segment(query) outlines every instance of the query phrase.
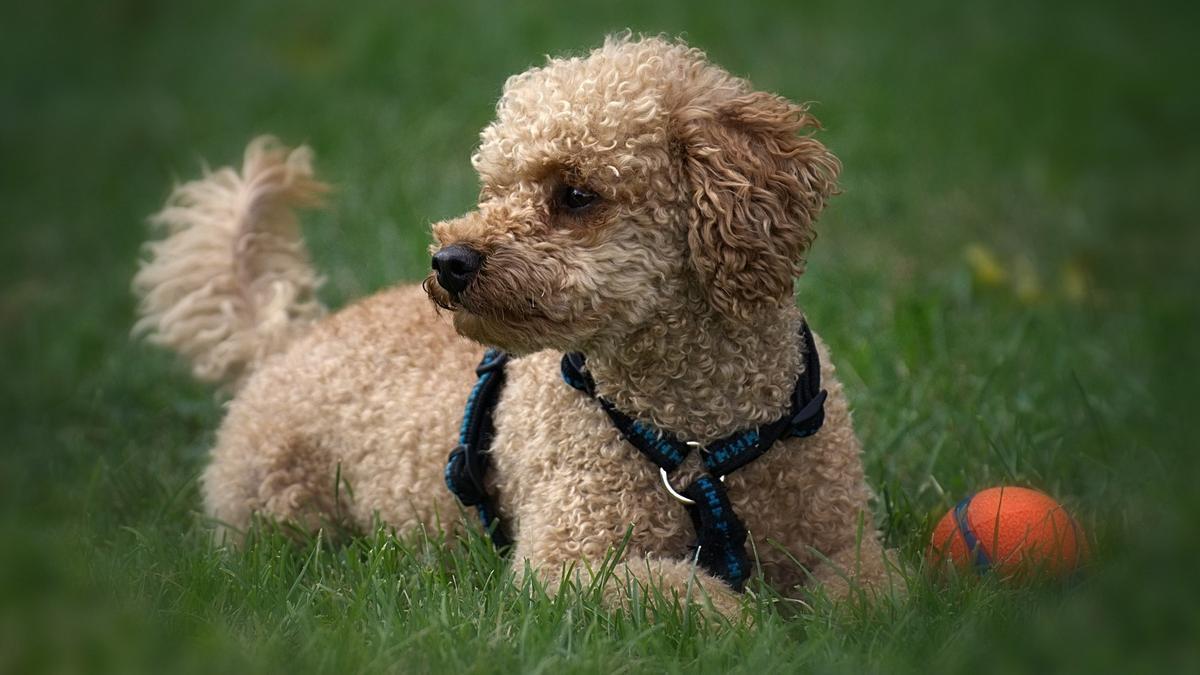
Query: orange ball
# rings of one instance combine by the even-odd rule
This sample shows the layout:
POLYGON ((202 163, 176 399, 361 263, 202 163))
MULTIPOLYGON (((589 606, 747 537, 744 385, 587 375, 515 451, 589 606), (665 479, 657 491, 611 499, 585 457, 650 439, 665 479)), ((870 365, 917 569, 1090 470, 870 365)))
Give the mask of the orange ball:
POLYGON ((962 500, 939 521, 933 532, 928 558, 936 571, 950 564, 962 570, 991 571, 1003 578, 1023 578, 1033 575, 1062 578, 1076 571, 1086 556, 1086 543, 1082 530, 1060 504, 1042 492, 1020 487, 996 487, 981 491, 962 500))

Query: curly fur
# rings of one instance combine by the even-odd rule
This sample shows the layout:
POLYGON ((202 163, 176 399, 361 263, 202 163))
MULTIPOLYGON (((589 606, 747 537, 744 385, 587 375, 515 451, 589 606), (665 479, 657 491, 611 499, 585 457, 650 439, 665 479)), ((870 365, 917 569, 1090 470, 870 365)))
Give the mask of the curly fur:
POLYGON ((279 350, 325 312, 313 294, 322 281, 312 269, 293 208, 316 206, 327 187, 313 178, 310 149, 302 147, 289 151, 271 137, 260 137, 247 147, 241 174, 229 167, 175 188, 163 210, 151 217, 151 222, 166 231, 166 238, 145 245, 149 255, 132 282, 135 293, 141 297, 140 318, 133 333, 147 335, 150 341, 179 352, 191 361, 193 374, 200 380, 236 384, 265 356, 279 350))
MULTIPOLYGON (((472 162, 483 181, 478 209, 433 226, 434 246, 467 245, 484 254, 484 264, 467 289, 452 297, 430 277, 421 290, 407 285, 382 292, 323 320, 279 356, 261 365, 230 406, 203 482, 208 513, 234 530, 244 530, 255 514, 314 528, 331 519, 365 526, 376 516, 402 532, 424 527, 457 527, 459 508, 442 485, 442 471, 484 343, 517 353, 496 411, 491 486, 500 495, 500 512, 517 540, 513 561, 552 582, 567 569, 586 570, 631 532, 622 575, 679 594, 699 589, 723 612, 735 612, 738 602, 728 587, 684 559, 693 532, 684 508, 661 489, 656 468, 620 437, 595 402, 561 382, 557 363, 562 350, 583 350, 600 393, 631 415, 701 444, 783 414, 802 359, 792 285, 814 236, 813 224, 834 189, 839 163, 816 139, 803 133, 818 127, 805 108, 754 88, 708 62, 702 52, 665 39, 619 36, 584 57, 557 59, 509 79, 472 162), (579 213, 559 206, 554 196, 569 184, 600 194, 600 201, 579 213), (350 489, 334 490, 337 475, 350 489)), ((824 429, 807 439, 787 439, 726 481, 732 502, 747 526, 764 581, 790 596, 815 580, 837 596, 854 584, 878 586, 889 582, 884 555, 870 522, 869 498, 848 405, 828 354, 818 338, 828 399, 824 429)), ((693 456, 674 479, 683 484, 701 468, 693 456)), ((628 587, 617 582, 608 597, 620 603, 628 587)))

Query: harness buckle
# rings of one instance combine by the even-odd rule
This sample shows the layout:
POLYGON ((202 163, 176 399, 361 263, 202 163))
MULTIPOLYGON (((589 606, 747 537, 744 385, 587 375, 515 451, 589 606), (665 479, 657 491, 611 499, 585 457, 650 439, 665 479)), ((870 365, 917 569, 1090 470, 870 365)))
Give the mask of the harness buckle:
MULTIPOLYGON (((694 500, 677 491, 670 481, 666 469, 660 467, 660 474, 661 480, 666 490, 671 496, 684 505, 691 506, 697 504, 694 500)), ((726 476, 721 474, 717 479, 724 484, 726 476)))
MULTIPOLYGON (((695 501, 676 490, 670 482, 666 468, 660 467, 660 476, 663 484, 668 493, 678 501, 688 506, 695 505, 695 501)), ((686 444, 690 447, 698 449, 702 455, 706 456, 710 453, 702 443, 695 441, 687 441, 686 444)), ((725 480, 725 474, 718 477, 722 484, 725 480)))
POLYGON ((824 404, 827 398, 827 391, 822 389, 793 416, 789 423, 789 431, 792 436, 802 438, 815 434, 823 426, 824 418, 824 404))

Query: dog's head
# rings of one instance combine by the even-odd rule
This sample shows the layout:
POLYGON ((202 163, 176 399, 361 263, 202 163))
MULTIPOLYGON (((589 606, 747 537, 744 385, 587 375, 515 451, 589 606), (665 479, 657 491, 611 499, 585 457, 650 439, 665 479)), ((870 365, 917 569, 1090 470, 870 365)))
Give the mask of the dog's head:
POLYGON ((495 120, 481 133, 481 145, 472 160, 482 182, 478 209, 459 218, 434 224, 433 271, 424 285, 437 305, 454 310, 457 331, 478 341, 520 353, 547 348, 587 350, 676 311, 708 312, 729 321, 746 321, 767 306, 791 301, 792 284, 814 235, 813 223, 834 188, 839 161, 805 131, 819 127, 806 108, 775 95, 753 90, 748 83, 709 63, 702 52, 659 38, 633 40, 617 36, 584 58, 558 59, 507 80, 495 120))

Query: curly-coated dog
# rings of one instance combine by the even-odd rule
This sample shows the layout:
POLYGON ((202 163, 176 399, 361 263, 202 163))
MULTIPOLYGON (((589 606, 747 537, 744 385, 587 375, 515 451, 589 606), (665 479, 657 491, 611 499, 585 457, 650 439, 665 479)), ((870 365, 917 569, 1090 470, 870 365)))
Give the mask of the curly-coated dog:
MULTIPOLYGON (((584 575, 623 541, 623 559, 607 597, 617 603, 646 584, 711 600, 722 612, 737 608, 736 582, 698 562, 695 542, 719 541, 728 507, 749 534, 743 555, 767 583, 790 597, 816 582, 836 597, 857 584, 877 588, 893 583, 867 507, 869 496, 848 406, 824 345, 807 337, 792 289, 814 235, 814 222, 834 189, 840 162, 810 134, 818 125, 805 107, 759 90, 707 61, 703 52, 666 39, 616 37, 583 58, 560 58, 509 79, 472 162, 483 183, 476 211, 433 225, 433 272, 423 285, 388 289, 325 318, 292 208, 318 203, 323 186, 313 178, 308 149, 288 150, 265 138, 250 145, 242 172, 226 169, 180 187, 156 219, 167 230, 134 281, 143 303, 140 330, 191 359, 196 375, 236 389, 203 479, 206 509, 226 533, 242 533, 256 515, 314 529, 335 520, 366 527, 376 518, 400 532, 459 525, 462 508, 444 484, 448 452, 455 445, 484 344, 510 352, 503 389, 492 413, 486 487, 513 546, 510 559, 552 583, 568 570, 584 575), (615 421, 619 415, 656 442, 668 437, 701 448, 787 419, 811 349, 819 352, 825 423, 812 435, 783 434, 757 459, 708 487, 728 499, 710 508, 707 540, 696 515, 667 490, 658 467, 615 421), (594 396, 564 383, 562 352, 577 352, 594 396)), ((680 487, 706 474, 706 451, 689 454, 668 482, 680 487)))

